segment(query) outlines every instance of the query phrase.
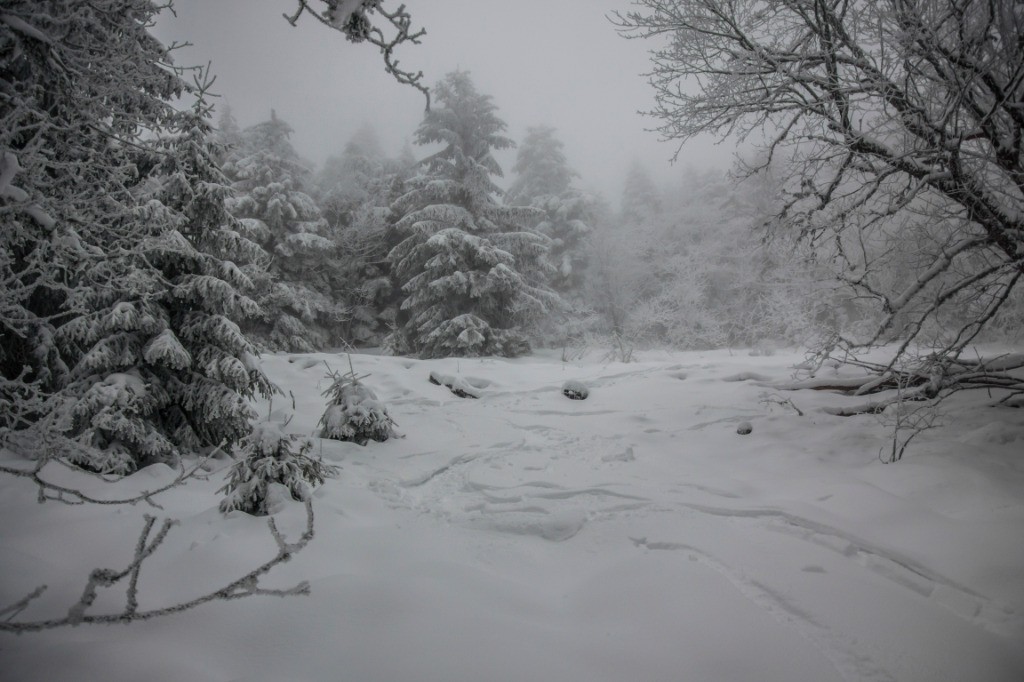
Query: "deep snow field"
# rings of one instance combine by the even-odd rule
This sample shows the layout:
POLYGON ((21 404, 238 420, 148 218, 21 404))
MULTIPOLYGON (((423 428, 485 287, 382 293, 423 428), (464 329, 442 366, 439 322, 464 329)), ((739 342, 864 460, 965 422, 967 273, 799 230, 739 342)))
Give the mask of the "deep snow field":
MULTIPOLYGON (((1024 681, 1024 409, 989 407, 986 394, 960 395, 943 405, 941 425, 920 435, 897 465, 878 461, 892 434, 877 416, 837 417, 821 408, 863 403, 865 399, 812 390, 785 392, 771 386, 791 381, 802 355, 790 352, 755 358, 744 352, 644 353, 632 364, 605 362, 595 353, 565 364, 556 352, 515 360, 484 359, 423 361, 371 355, 352 356, 355 369, 386 404, 404 437, 365 446, 316 439, 316 451, 342 471, 315 492, 316 537, 310 546, 270 574, 265 586, 283 588, 308 579, 311 597, 259 597, 209 604, 188 612, 127 626, 85 626, 0 638, 0 679, 57 682, 351 681, 356 682, 647 682, 1024 681), (480 399, 461 399, 427 380, 431 370, 460 377, 480 389, 480 399), (559 391, 568 379, 580 379, 592 392, 586 401, 569 401, 559 391), (753 426, 749 436, 736 433, 744 420, 753 426), (785 397, 804 414, 777 402, 785 397)), ((192 598, 244 574, 277 551, 263 519, 216 509, 228 461, 221 459, 212 475, 161 496, 163 508, 37 505, 35 488, 24 479, 0 477, 0 604, 12 603, 43 582, 51 588, 18 619, 60 616, 79 597, 90 569, 127 565, 146 512, 181 520, 141 575, 141 609, 192 598)), ((258 409, 292 433, 312 435, 324 410, 325 366, 347 371, 345 355, 264 355, 264 369, 286 394, 258 409)), ((173 470, 156 465, 111 486, 56 466, 47 475, 109 498, 173 479, 173 470)), ((304 506, 293 502, 275 515, 282 529, 294 537, 303 529, 304 506)), ((121 608, 123 589, 98 599, 95 612, 121 608)))

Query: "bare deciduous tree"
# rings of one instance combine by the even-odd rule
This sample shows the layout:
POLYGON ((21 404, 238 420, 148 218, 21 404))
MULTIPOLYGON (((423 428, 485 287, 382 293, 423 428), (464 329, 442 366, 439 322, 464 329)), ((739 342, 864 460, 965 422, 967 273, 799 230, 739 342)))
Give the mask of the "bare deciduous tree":
MULTIPOLYGON (((872 368, 908 376, 928 395, 964 385, 962 376, 978 377, 978 366, 964 367, 963 351, 1010 309, 1020 311, 1024 262, 1024 6, 1020 2, 964 0, 635 0, 636 9, 613 18, 625 37, 653 39, 651 83, 656 91, 655 115, 664 138, 682 143, 703 133, 747 139, 763 134, 766 154, 746 172, 782 165, 787 181, 777 214, 779 223, 796 229, 836 265, 837 275, 880 312, 872 324, 838 332, 822 353, 855 352, 898 340, 892 361, 872 368)), ((1024 391, 1024 383, 1015 381, 1011 390, 1024 391)))

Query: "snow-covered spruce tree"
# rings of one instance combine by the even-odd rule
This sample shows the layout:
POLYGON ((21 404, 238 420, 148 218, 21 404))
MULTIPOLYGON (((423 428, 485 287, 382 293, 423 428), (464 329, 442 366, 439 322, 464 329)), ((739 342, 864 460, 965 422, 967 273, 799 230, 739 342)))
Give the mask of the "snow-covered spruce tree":
MULTIPOLYGON (((163 249, 134 249, 140 240, 159 241, 175 209, 161 204, 147 185, 155 165, 153 136, 183 130, 169 101, 187 88, 170 64, 168 52, 148 32, 155 14, 165 6, 145 0, 5 0, 0 11, 0 432, 0 447, 41 458, 33 470, 0 467, 2 472, 35 479, 41 499, 94 504, 98 500, 36 477, 48 458, 82 448, 66 438, 68 405, 78 398, 68 381, 80 368, 83 349, 58 337, 64 326, 86 316, 131 319, 131 311, 117 303, 102 310, 108 291, 127 285, 126 294, 145 292, 166 301, 168 282, 153 275, 146 258, 163 249)), ((0 629, 18 634, 85 624, 127 624, 187 610, 214 600, 232 600, 252 596, 309 594, 305 581, 285 590, 263 587, 262 576, 303 549, 313 538, 313 510, 307 502, 307 527, 299 540, 289 543, 270 520, 269 524, 279 552, 248 573, 196 598, 154 609, 136 609, 137 581, 147 559, 158 549, 175 522, 168 518, 155 530, 155 518, 148 515, 131 563, 122 570, 92 570, 80 601, 71 605, 64 618, 24 621, 17 616, 46 589, 44 585, 0 610, 5 616, 0 629), (120 612, 89 613, 98 587, 125 586, 126 604, 120 612)), ((411 32, 405 9, 385 10, 383 1, 324 3, 339 29, 351 39, 385 47, 385 70, 417 88, 420 76, 398 70, 392 50, 403 42, 417 42, 423 31, 411 32), (389 24, 396 30, 392 37, 378 31, 389 24)), ((216 251, 240 246, 230 235, 206 233, 216 251)), ((170 249, 183 255, 177 272, 187 277, 191 251, 185 247, 170 249)), ((171 343, 152 357, 184 359, 171 343)), ((135 318, 139 329, 148 325, 152 309, 135 318)), ((119 502, 150 501, 159 490, 119 502)), ((126 372, 111 384, 135 384, 126 372)), ((262 376, 249 387, 266 385, 262 376)), ((210 258, 203 265, 219 270, 210 258)), ((204 194, 202 184, 190 188, 204 194)), ((195 230, 179 230, 183 238, 195 230)))
POLYGON ((387 162, 374 129, 367 125, 359 129, 348 142, 341 154, 329 157, 315 179, 313 195, 325 218, 333 227, 351 227, 360 209, 370 204, 382 205, 382 197, 387 185, 387 162))
POLYGON ((355 345, 379 345, 394 323, 397 293, 391 280, 386 255, 395 244, 390 242, 389 205, 404 192, 404 181, 410 176, 414 160, 403 160, 385 158, 373 129, 367 126, 357 131, 340 155, 330 157, 317 177, 315 197, 330 225, 337 247, 337 268, 338 278, 335 295, 350 313, 342 331, 345 340, 355 345))
POLYGON ((657 267, 664 253, 654 236, 663 230, 662 198, 650 175, 637 161, 627 169, 618 215, 605 206, 600 212, 590 239, 588 258, 591 265, 586 282, 586 299, 598 315, 593 331, 600 335, 609 334, 617 344, 626 343, 631 346, 643 341, 644 332, 633 323, 639 304, 652 298, 661 288, 657 267))
POLYGON ((215 164, 206 107, 201 93, 194 109, 179 113, 162 135, 151 141, 150 172, 147 181, 136 188, 136 214, 148 227, 129 257, 114 256, 90 271, 121 273, 110 281, 114 286, 95 289, 89 298, 95 312, 73 319, 57 330, 58 341, 83 355, 70 374, 67 392, 76 398, 71 404, 72 436, 88 448, 68 455, 68 459, 102 472, 127 473, 143 463, 173 459, 180 452, 193 452, 216 446, 232 447, 249 431, 254 412, 247 402, 257 394, 267 396, 273 388, 259 368, 252 345, 240 331, 236 320, 259 313, 256 304, 244 294, 252 284, 236 263, 261 257, 261 249, 239 235, 224 204, 231 190, 215 164))
POLYGON ((0 20, 6 93, 3 105, 3 158, 23 168, 14 193, 4 192, 3 268, 6 285, 2 351, 5 398, 13 404, 21 394, 7 390, 19 382, 47 395, 46 407, 27 417, 18 404, 9 413, 22 421, 3 426, 47 425, 46 451, 33 455, 65 455, 94 470, 124 473, 145 462, 173 458, 180 451, 232 443, 245 433, 250 415, 245 398, 270 386, 253 363, 245 337, 217 338, 247 304, 237 288, 246 284, 234 265, 213 252, 242 244, 224 233, 216 215, 224 208, 213 168, 200 158, 205 128, 201 89, 190 86, 171 68, 168 52, 147 30, 158 9, 143 0, 110 0, 84 4, 54 0, 10 4, 0 20), (178 111, 169 102, 189 89, 201 99, 196 111, 178 111), (221 325, 201 332, 190 328, 201 308, 221 325), (67 436, 60 452, 52 452, 55 434, 67 436))
POLYGON ((240 448, 242 456, 229 471, 227 484, 218 491, 226 494, 220 505, 221 511, 225 513, 236 510, 255 515, 268 515, 274 502, 274 488, 279 485, 293 500, 304 501, 310 500, 311 486, 321 485, 325 480, 338 474, 337 468, 309 455, 313 447, 312 441, 284 433, 276 425, 266 422, 254 424, 250 434, 242 442, 240 448))
POLYGON ((507 201, 513 205, 534 207, 543 212, 543 219, 535 228, 552 240, 547 257, 554 269, 550 281, 551 287, 564 297, 577 303, 582 290, 587 260, 587 242, 594 219, 594 198, 572 186, 572 179, 578 175, 568 164, 563 151, 563 143, 556 137, 554 128, 542 126, 530 128, 517 152, 517 158, 513 169, 517 176, 507 193, 507 201))
POLYGON ((395 276, 405 294, 397 329, 390 339, 394 351, 427 357, 499 355, 508 356, 525 353, 530 347, 521 325, 555 307, 559 299, 544 283, 549 267, 544 258, 550 241, 532 229, 539 215, 535 209, 506 206, 499 202, 500 191, 491 178, 502 174, 492 150, 510 148, 515 144, 501 133, 505 128, 490 97, 477 92, 467 72, 457 71, 446 76, 434 89, 437 105, 427 113, 415 136, 417 144, 443 144, 442 149, 422 162, 422 174, 410 181, 413 188, 391 207, 400 217, 395 227, 404 238, 388 255, 395 276))
POLYGON ((230 153, 224 168, 237 193, 228 205, 241 225, 243 235, 257 243, 273 257, 269 266, 256 283, 256 298, 263 311, 262 317, 244 327, 255 340, 271 349, 307 352, 324 348, 338 340, 339 329, 345 318, 345 310, 333 297, 334 284, 337 280, 336 244, 315 202, 305 191, 310 172, 288 141, 291 128, 273 113, 269 120, 242 131, 240 144, 230 153))
POLYGON ((623 187, 620 205, 620 213, 622 222, 628 224, 638 224, 655 222, 662 213, 662 196, 646 168, 639 161, 634 161, 630 166, 627 172, 623 187))
POLYGON ((319 422, 321 426, 320 434, 322 438, 355 442, 363 446, 370 440, 384 442, 395 435, 394 423, 385 406, 371 389, 362 382, 363 377, 358 377, 351 368, 347 373, 330 372, 328 376, 333 382, 324 393, 328 400, 328 405, 319 422))

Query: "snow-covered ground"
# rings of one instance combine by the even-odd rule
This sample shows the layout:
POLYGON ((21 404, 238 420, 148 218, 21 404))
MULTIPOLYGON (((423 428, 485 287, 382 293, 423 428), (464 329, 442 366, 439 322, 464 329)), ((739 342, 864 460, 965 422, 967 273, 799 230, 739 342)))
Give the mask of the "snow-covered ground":
MULTIPOLYGON (((635 364, 605 363, 595 356, 565 364, 554 354, 514 360, 417 360, 354 355, 355 368, 388 406, 404 438, 365 446, 323 440, 317 449, 342 472, 315 492, 316 538, 310 546, 272 574, 268 585, 284 587, 309 579, 312 596, 214 603, 180 614, 128 626, 89 626, 0 638, 0 679, 53 681, 522 681, 1006 681, 1024 681, 1024 410, 987 407, 987 395, 960 396, 945 405, 941 425, 920 435, 899 464, 883 465, 877 457, 890 436, 875 416, 834 417, 821 409, 864 401, 821 391, 783 392, 767 385, 790 380, 797 353, 760 357, 725 352, 644 354, 635 364), (461 399, 427 379, 431 371, 451 375, 480 390, 481 399, 461 399), (588 400, 568 401, 559 389, 572 378, 591 389, 588 400), (750 422, 752 434, 738 435, 739 423, 750 422)), ((181 520, 140 578, 142 609, 182 600, 241 575, 276 552, 264 519, 217 512, 221 472, 162 496, 163 510, 35 504, 35 491, 25 479, 0 478, 0 603, 11 603, 42 582, 51 589, 18 619, 57 616, 78 597, 92 567, 126 565, 147 510, 181 520)), ((311 435, 324 409, 325 366, 348 369, 344 355, 265 356, 264 369, 289 395, 259 409, 293 433, 311 435)), ((174 476, 167 467, 151 467, 112 487, 60 469, 48 473, 107 495, 149 487, 174 476)), ((281 527, 296 536, 302 527, 303 509, 297 502, 277 514, 281 527)), ((118 608, 117 593, 99 599, 96 611, 118 608)))

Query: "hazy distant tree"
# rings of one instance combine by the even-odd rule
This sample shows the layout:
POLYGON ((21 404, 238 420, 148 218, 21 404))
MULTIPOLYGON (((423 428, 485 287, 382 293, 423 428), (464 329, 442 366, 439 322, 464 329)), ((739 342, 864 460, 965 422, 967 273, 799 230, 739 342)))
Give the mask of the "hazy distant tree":
POLYGON ((585 282, 586 302, 593 310, 597 319, 592 322, 590 331, 600 336, 608 335, 620 339, 628 335, 631 311, 650 281, 649 270, 641 261, 639 252, 640 234, 621 229, 621 221, 606 204, 594 226, 588 245, 588 260, 590 264, 585 282))
MULTIPOLYGON (((587 243, 594 218, 594 197, 572 186, 572 179, 578 175, 568 164, 563 151, 563 143, 556 137, 554 128, 542 126, 530 128, 517 152, 517 158, 513 169, 517 175, 505 197, 513 205, 530 206, 543 212, 541 220, 536 226, 537 230, 552 239, 547 258, 552 267, 549 282, 552 288, 569 301, 579 304, 587 262, 587 243)), ((558 326, 561 321, 551 318, 552 325, 558 326)))
POLYGON ((756 346, 765 341, 787 343, 811 338, 816 332, 817 314, 833 309, 838 302, 814 279, 821 274, 808 263, 809 249, 782 239, 768 244, 754 233, 772 209, 774 186, 762 175, 740 184, 731 183, 722 173, 692 173, 667 194, 663 203, 666 220, 647 239, 658 247, 652 263, 658 290, 633 307, 632 324, 655 333, 662 342, 677 348, 756 346))
POLYGON ((374 129, 365 125, 357 131, 349 141, 341 154, 329 157, 315 179, 314 195, 325 218, 333 227, 350 227, 357 212, 369 204, 381 205, 384 201, 382 195, 387 186, 388 165, 374 129))
POLYGON ((501 169, 491 151, 515 146, 503 133, 506 126, 496 115, 491 97, 478 93, 466 71, 449 73, 435 88, 437 106, 428 112, 416 133, 417 144, 443 144, 442 149, 421 162, 422 174, 410 181, 412 189, 392 206, 400 218, 395 226, 403 239, 388 255, 395 276, 405 294, 399 326, 391 340, 396 351, 431 357, 455 355, 516 355, 530 348, 520 325, 532 315, 544 314, 558 299, 539 279, 548 240, 530 229, 537 216, 536 210, 503 205, 491 176, 501 176, 501 169))
POLYGON ((403 161, 386 158, 372 127, 364 126, 355 133, 340 155, 330 157, 316 179, 316 198, 332 228, 332 234, 337 244, 335 298, 343 303, 348 312, 344 333, 346 341, 360 345, 379 344, 393 323, 396 293, 392 284, 386 255, 394 245, 390 228, 390 204, 405 192, 404 183, 410 176, 414 160, 407 159, 403 161))
POLYGON ((518 175, 507 192, 506 199, 510 204, 527 206, 540 197, 561 195, 569 190, 573 179, 578 174, 570 168, 563 150, 564 145, 556 136, 556 130, 548 126, 529 127, 522 143, 518 148, 516 161, 512 170, 518 175))
POLYGON ((759 345, 762 341, 791 342, 813 337, 821 322, 836 318, 827 314, 838 301, 815 281, 822 274, 808 262, 812 250, 790 243, 765 243, 755 233, 773 207, 775 188, 762 175, 737 185, 721 174, 690 172, 667 191, 651 197, 659 212, 650 219, 630 221, 623 214, 600 222, 591 242, 592 267, 587 279, 587 299, 603 321, 593 329, 611 334, 614 340, 630 345, 697 349, 759 345))
POLYGON ((220 114, 218 117, 213 135, 213 139, 221 150, 219 161, 223 163, 231 149, 238 147, 241 143, 241 132, 231 106, 225 103, 220 109, 220 114))
POLYGON ((1024 9, 1020 3, 973 0, 864 0, 854 3, 801 0, 767 3, 751 0, 635 0, 640 10, 619 16, 619 25, 629 37, 658 37, 651 82, 656 90, 661 133, 682 143, 700 134, 766 135, 762 166, 786 169, 779 220, 821 248, 839 267, 838 276, 862 297, 876 301, 882 315, 876 325, 842 331, 822 351, 865 349, 899 339, 890 367, 907 360, 905 377, 920 395, 934 395, 949 386, 978 381, 978 368, 961 354, 1008 305, 1019 305, 1024 264, 1024 9), (917 342, 924 342, 933 352, 913 357, 917 342))
POLYGON ((628 224, 634 224, 654 221, 661 212, 661 193, 654 183, 648 171, 637 161, 633 161, 627 172, 620 201, 620 211, 623 221, 628 224))
POLYGON ((594 266, 587 288, 590 302, 604 319, 603 330, 620 339, 627 336, 633 341, 639 341, 644 334, 639 331, 635 321, 638 305, 655 297, 665 284, 663 268, 668 254, 667 245, 660 243, 665 231, 661 193, 648 172, 639 162, 634 161, 627 170, 621 197, 620 208, 616 215, 606 214, 594 236, 589 255, 594 266))
POLYGON ((258 300, 263 311, 262 318, 248 330, 268 348, 298 351, 321 349, 335 342, 338 329, 345 319, 345 309, 332 298, 332 284, 337 266, 335 242, 328 233, 328 225, 313 199, 305 192, 311 173, 287 140, 292 128, 272 112, 271 119, 242 131, 240 144, 230 155, 224 167, 237 192, 230 205, 246 237, 257 243, 271 255, 272 259, 262 278, 256 279, 258 300))

